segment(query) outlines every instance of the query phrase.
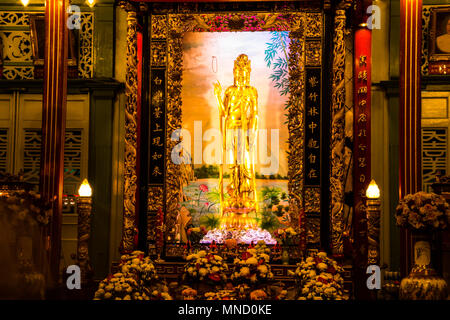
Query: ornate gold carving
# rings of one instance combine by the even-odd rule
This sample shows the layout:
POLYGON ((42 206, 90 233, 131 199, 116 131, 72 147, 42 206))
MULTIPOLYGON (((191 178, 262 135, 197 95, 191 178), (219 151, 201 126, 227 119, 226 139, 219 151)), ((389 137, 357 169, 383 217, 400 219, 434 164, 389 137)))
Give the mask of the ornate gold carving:
POLYGON ((345 15, 345 10, 348 2, 342 1, 336 11, 334 24, 333 53, 332 86, 332 102, 331 144, 330 148, 331 152, 330 156, 331 166, 330 184, 331 198, 331 232, 332 252, 335 256, 343 254, 343 243, 342 234, 344 230, 343 221, 344 195, 344 149, 345 109, 345 83, 344 79, 345 59, 345 45, 344 41, 345 15))
MULTIPOLYGON (((127 18, 127 68, 125 88, 126 99, 125 114, 125 150, 124 173, 124 202, 123 225, 123 233, 121 247, 122 252, 129 252, 134 249, 135 219, 135 202, 137 177, 136 172, 137 148, 137 95, 138 91, 137 74, 137 23, 136 12, 129 10, 127 18)), ((125 9, 130 9, 129 5, 125 4, 125 9)))
POLYGON ((368 233, 367 231, 368 245, 368 265, 374 264, 378 265, 380 261, 380 207, 381 203, 380 200, 368 199, 366 208, 367 218, 367 225, 368 233))
POLYGON ((86 283, 92 275, 92 268, 90 262, 88 250, 91 226, 92 198, 88 197, 79 197, 77 200, 78 226, 77 257, 77 262, 81 270, 82 278, 82 283, 86 283))
POLYGON ((289 208, 292 224, 299 232, 300 227, 299 218, 300 213, 303 209, 303 184, 304 178, 303 174, 304 162, 304 114, 305 108, 304 104, 305 78, 304 66, 305 60, 305 35, 303 31, 305 27, 305 13, 296 14, 290 34, 289 78, 289 85, 290 89, 288 121, 289 139, 288 172, 289 179, 288 188, 290 199, 289 208))
POLYGON ((151 20, 151 36, 152 40, 157 39, 165 39, 167 36, 167 16, 165 15, 152 15, 151 20))
MULTIPOLYGON (((236 13, 227 14, 227 25, 222 31, 251 31, 245 26, 246 17, 254 17, 259 23, 258 28, 265 30, 282 30, 299 31, 299 17, 297 13, 262 13, 234 12, 236 13), (279 19, 282 15, 283 19, 279 19)), ((211 29, 217 14, 194 14, 170 14, 168 20, 168 32, 169 36, 174 33, 181 33, 193 31, 211 31, 211 29)))
POLYGON ((159 209, 163 209, 163 187, 149 187, 148 190, 148 211, 158 211, 159 209))
POLYGON ((157 227, 156 229, 158 218, 157 214, 148 214, 147 217, 147 240, 152 242, 156 241, 156 235, 157 227))
POLYGON ((309 244, 320 244, 320 221, 321 223, 320 217, 316 217, 308 216, 306 220, 306 242, 309 244))
POLYGON ((79 59, 78 68, 78 73, 79 77, 84 78, 92 78, 94 69, 94 13, 80 13, 81 23, 81 27, 79 31, 79 46, 78 55, 79 59))
POLYGON ((318 213, 320 212, 321 200, 320 196, 321 196, 320 188, 305 188, 305 212, 308 213, 318 213))
POLYGON ((165 66, 166 64, 167 59, 166 50, 166 43, 164 42, 152 42, 151 45, 151 65, 154 66, 165 66))
POLYGON ((322 57, 321 53, 322 51, 322 46, 320 41, 307 41, 306 44, 306 65, 309 66, 317 66, 321 65, 321 61, 322 57))
POLYGON ((34 77, 34 66, 28 67, 7 66, 3 66, 3 74, 4 78, 9 80, 22 79, 33 79, 34 77))
POLYGON ((305 29, 306 35, 306 37, 321 37, 322 33, 322 13, 307 13, 306 16, 306 25, 308 26, 306 30, 305 29))
POLYGON ((182 44, 182 33, 178 32, 180 25, 179 15, 169 15, 169 28, 167 64, 167 72, 168 76, 167 87, 167 106, 166 112, 167 118, 166 141, 166 174, 165 178, 166 184, 166 213, 165 222, 167 227, 165 236, 168 242, 175 240, 175 226, 178 210, 178 206, 182 193, 180 193, 181 186, 180 175, 180 166, 173 163, 171 159, 171 152, 177 142, 172 140, 171 136, 174 130, 181 128, 182 117, 181 104, 182 57, 183 59, 182 44))

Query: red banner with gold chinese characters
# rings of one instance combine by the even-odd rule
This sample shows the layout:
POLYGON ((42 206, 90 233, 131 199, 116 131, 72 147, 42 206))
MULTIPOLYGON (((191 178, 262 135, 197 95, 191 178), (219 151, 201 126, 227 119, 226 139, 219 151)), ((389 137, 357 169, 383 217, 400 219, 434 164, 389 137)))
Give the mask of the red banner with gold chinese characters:
POLYGON ((370 124, 371 102, 371 31, 366 28, 361 28, 355 32, 354 75, 354 151, 353 155, 354 161, 354 182, 355 208, 362 201, 371 178, 370 147, 370 124))
MULTIPOLYGON (((364 27, 359 29, 355 32, 354 43, 354 115, 353 176, 354 210, 353 233, 354 239, 355 259, 354 264, 358 275, 363 276, 367 264, 367 223, 365 207, 365 192, 371 179, 371 147, 370 143, 371 139, 370 128, 371 102, 371 31, 364 27)), ((365 282, 355 289, 360 297, 364 297, 366 292, 363 286, 365 282)))

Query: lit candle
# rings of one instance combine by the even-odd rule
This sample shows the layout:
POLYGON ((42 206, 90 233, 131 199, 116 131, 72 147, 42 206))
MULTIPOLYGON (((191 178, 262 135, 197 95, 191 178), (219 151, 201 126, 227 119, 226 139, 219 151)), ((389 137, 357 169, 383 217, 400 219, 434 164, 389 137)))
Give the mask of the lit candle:
POLYGON ((82 184, 80 186, 78 190, 78 193, 80 197, 91 197, 92 195, 92 189, 89 184, 87 179, 84 179, 82 184))
POLYGON ((378 199, 380 196, 380 191, 375 181, 375 180, 372 179, 367 189, 366 194, 367 198, 372 199, 378 199))

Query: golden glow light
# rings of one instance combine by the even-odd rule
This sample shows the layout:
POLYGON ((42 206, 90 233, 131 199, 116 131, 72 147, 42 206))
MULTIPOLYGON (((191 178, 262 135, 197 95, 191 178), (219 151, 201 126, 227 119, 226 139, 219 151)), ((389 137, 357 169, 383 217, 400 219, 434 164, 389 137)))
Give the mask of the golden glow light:
POLYGON ((92 8, 95 4, 95 0, 86 0, 88 5, 92 8))
POLYGON ((79 196, 84 197, 91 197, 92 195, 92 189, 90 185, 89 184, 87 179, 84 179, 82 184, 80 186, 78 190, 79 196))
POLYGON ((366 191, 366 194, 367 198, 372 199, 378 199, 380 196, 380 192, 379 188, 376 183, 374 179, 372 179, 366 191))
POLYGON ((21 0, 21 4, 22 3, 24 7, 27 7, 28 3, 29 5, 30 0, 21 0))

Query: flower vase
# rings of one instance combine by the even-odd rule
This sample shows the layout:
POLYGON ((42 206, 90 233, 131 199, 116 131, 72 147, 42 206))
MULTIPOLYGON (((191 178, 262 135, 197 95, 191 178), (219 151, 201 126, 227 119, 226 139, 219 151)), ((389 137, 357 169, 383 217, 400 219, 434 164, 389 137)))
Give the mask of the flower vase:
POLYGON ((284 246, 282 250, 281 260, 283 265, 289 265, 289 248, 286 246, 284 246))
POLYGON ((409 275, 401 281, 400 288, 400 299, 405 300, 442 300, 447 298, 447 283, 443 278, 439 276, 432 266, 431 256, 432 232, 420 231, 414 230, 412 233, 412 239, 414 250, 414 265, 409 275))

